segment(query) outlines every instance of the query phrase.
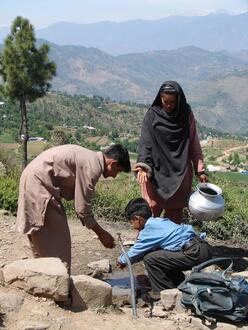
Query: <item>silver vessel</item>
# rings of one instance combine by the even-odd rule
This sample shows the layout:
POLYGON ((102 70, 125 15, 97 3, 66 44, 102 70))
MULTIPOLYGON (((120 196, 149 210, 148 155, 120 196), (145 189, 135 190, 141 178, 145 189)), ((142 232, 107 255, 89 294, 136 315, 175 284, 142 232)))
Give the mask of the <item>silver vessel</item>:
POLYGON ((222 189, 216 185, 209 183, 199 183, 195 192, 191 194, 189 201, 188 207, 191 214, 198 220, 206 221, 215 220, 220 217, 221 217, 224 211, 224 200, 222 196, 222 189))

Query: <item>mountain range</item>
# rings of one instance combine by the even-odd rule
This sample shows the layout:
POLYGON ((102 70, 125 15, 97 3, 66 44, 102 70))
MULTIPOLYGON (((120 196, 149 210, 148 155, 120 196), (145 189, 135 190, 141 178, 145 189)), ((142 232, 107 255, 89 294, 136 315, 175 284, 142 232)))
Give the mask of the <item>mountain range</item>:
POLYGON ((163 80, 176 80, 181 84, 189 101, 194 109, 197 119, 205 126, 233 133, 247 133, 248 121, 247 111, 248 97, 248 52, 233 56, 222 52, 212 52, 194 47, 187 47, 170 51, 161 51, 113 56, 96 49, 77 46, 61 46, 50 44, 50 56, 57 64, 57 76, 53 81, 53 90, 62 91, 72 94, 98 95, 119 101, 128 101, 146 104, 151 104, 163 80))
MULTIPOLYGON (((59 22, 48 26, 48 27, 36 30, 36 37, 61 45, 75 45, 89 47, 94 47, 113 55, 160 50, 171 50, 192 45, 204 49, 214 51, 226 50, 231 51, 238 51, 248 48, 248 12, 239 15, 221 14, 212 14, 204 16, 194 16, 190 17, 178 16, 171 16, 157 20, 134 20, 119 22, 100 22, 87 24, 83 24, 64 22, 59 22)), ((0 28, 0 44, 9 31, 5 28, 0 28)))
MULTIPOLYGON (((38 39, 38 44, 48 43, 50 47, 49 58, 57 63, 57 75, 52 82, 52 89, 70 94, 97 95, 117 101, 127 101, 150 105, 153 100, 163 80, 176 80, 181 84, 199 122, 205 126, 232 133, 248 134, 248 118, 247 114, 248 94, 248 52, 247 48, 248 26, 248 13, 240 15, 235 16, 225 15, 211 15, 200 17, 172 17, 158 21, 138 21, 118 23, 105 22, 85 25, 80 23, 80 28, 94 29, 96 35, 89 32, 74 34, 70 27, 78 27, 78 24, 64 23, 59 23, 37 32, 47 31, 47 40, 38 39), (135 47, 139 47, 137 52, 125 54, 124 48, 121 55, 111 55, 105 51, 96 48, 98 37, 106 47, 115 34, 120 36, 113 44, 117 47, 125 46, 125 34, 128 30, 131 36, 140 40, 135 47), (153 33, 154 39, 167 40, 163 45, 167 50, 148 50, 141 52, 141 44, 152 45, 148 40, 153 26, 159 23, 161 28, 160 33, 153 33), (202 48, 190 46, 170 49, 180 43, 171 43, 169 47, 168 38, 176 40, 181 36, 181 43, 190 44, 190 38, 199 41, 202 32, 202 48), (46 41, 53 39, 62 44, 65 42, 70 43, 82 42, 87 39, 76 39, 76 35, 87 37, 95 47, 89 47, 74 45, 60 45, 46 41), (144 28, 134 29, 135 33, 128 29, 129 23, 144 24, 144 28), (207 40, 213 44, 218 51, 207 50, 207 40), (170 29, 167 34, 161 29, 165 22, 170 29), (219 19, 217 32, 211 35, 219 19), (104 30, 104 26, 109 28, 111 33, 104 30), (209 32, 204 34, 202 28, 209 32), (147 24, 150 25, 150 29, 146 28, 147 24), (180 31, 184 25, 184 32, 180 31), (229 38, 229 43, 224 41, 229 38)), ((134 44, 128 42, 129 47, 126 51, 130 50, 134 44)), ((112 52, 118 54, 121 49, 112 52)), ((154 47, 160 47, 154 43, 154 47)))
MULTIPOLYGON (((247 134, 248 120, 247 112, 248 96, 248 52, 237 53, 233 56, 226 52, 212 52, 194 47, 187 47, 169 51, 157 51, 142 53, 112 56, 97 49, 78 46, 62 46, 50 44, 49 58, 57 64, 57 75, 52 82, 52 89, 70 94, 97 95, 117 101, 129 101, 149 105, 153 100, 163 80, 176 80, 181 84, 198 120, 202 125, 230 133, 247 134)), ((39 43, 46 42, 39 39, 39 43)))

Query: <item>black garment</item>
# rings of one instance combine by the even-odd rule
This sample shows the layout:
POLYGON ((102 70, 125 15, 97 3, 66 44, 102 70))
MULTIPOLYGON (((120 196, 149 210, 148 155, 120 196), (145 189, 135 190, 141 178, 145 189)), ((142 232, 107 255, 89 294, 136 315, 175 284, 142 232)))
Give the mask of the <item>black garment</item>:
POLYGON ((183 91, 178 83, 171 81, 164 82, 160 89, 169 84, 176 90, 177 100, 177 106, 175 110, 169 113, 163 109, 159 91, 151 107, 147 112, 144 118, 138 149, 138 164, 145 164, 149 166, 152 171, 151 181, 160 195, 165 199, 173 196, 181 184, 187 170, 188 163, 189 135, 189 115, 191 110, 189 104, 186 103, 186 99, 183 91))
POLYGON ((148 253, 143 259, 151 284, 153 291, 159 292, 165 289, 169 289, 177 287, 184 279, 184 275, 182 271, 190 270, 193 267, 211 258, 211 247, 208 243, 203 240, 201 240, 192 245, 184 251, 177 251, 159 250, 152 252, 148 253))

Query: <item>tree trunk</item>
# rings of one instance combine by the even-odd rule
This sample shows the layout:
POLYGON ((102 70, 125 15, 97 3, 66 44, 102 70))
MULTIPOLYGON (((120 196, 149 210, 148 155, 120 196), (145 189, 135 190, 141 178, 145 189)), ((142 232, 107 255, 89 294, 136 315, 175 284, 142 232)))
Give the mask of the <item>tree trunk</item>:
POLYGON ((25 97, 23 96, 20 101, 21 115, 21 123, 20 134, 22 146, 22 169, 26 168, 28 155, 27 150, 27 144, 29 136, 28 135, 28 122, 27 117, 26 104, 25 97))

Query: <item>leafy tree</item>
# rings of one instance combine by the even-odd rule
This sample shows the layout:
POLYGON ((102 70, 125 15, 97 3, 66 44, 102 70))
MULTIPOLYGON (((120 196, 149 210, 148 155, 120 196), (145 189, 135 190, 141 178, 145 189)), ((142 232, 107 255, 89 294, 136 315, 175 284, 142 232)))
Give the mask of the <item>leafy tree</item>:
POLYGON ((113 140, 119 137, 119 133, 117 129, 113 129, 111 133, 111 137, 113 140))
POLYGON ((234 153, 233 160, 233 164, 235 165, 239 165, 240 163, 240 158, 238 153, 234 153))
POLYGON ((27 142, 29 137, 28 128, 28 123, 26 103, 29 102, 33 102, 38 98, 44 96, 50 87, 49 81, 56 73, 56 66, 54 62, 49 61, 48 56, 49 49, 48 45, 44 44, 37 49, 35 45, 36 40, 34 34, 34 29, 27 19, 21 17, 17 17, 12 24, 11 31, 7 38, 6 38, 3 51, 0 57, 0 73, 3 79, 3 84, 1 88, 3 95, 13 101, 17 101, 19 103, 19 107, 21 114, 21 120, 19 134, 22 141, 23 156, 22 163, 24 168, 27 163, 27 142))
POLYGON ((54 145, 62 145, 68 143, 68 140, 66 134, 62 129, 56 128, 55 128, 52 135, 52 141, 54 145))

